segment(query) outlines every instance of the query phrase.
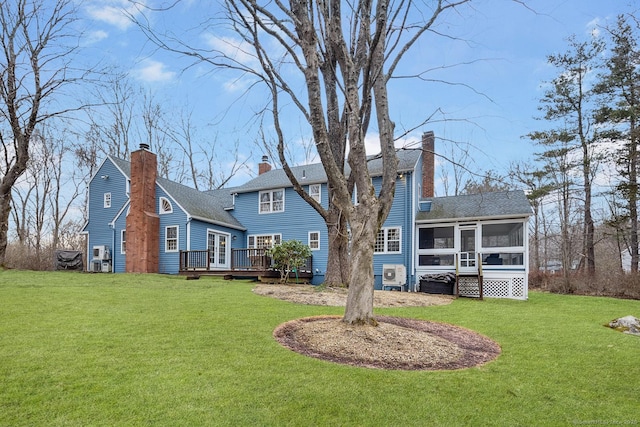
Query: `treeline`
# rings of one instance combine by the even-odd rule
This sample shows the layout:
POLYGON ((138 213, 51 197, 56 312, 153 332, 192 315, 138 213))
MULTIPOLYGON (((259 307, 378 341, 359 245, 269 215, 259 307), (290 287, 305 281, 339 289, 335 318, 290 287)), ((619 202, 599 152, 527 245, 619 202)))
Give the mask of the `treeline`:
POLYGON ((573 36, 567 39, 567 51, 548 55, 548 63, 556 72, 556 77, 542 84, 544 90, 539 102, 540 129, 524 136, 539 149, 532 163, 512 165, 510 177, 527 189, 535 213, 530 232, 532 284, 556 291, 571 293, 576 292, 640 297, 637 275, 640 258, 638 250, 638 144, 640 136, 640 51, 638 47, 639 22, 634 15, 620 15, 614 24, 597 28, 585 41, 573 36))

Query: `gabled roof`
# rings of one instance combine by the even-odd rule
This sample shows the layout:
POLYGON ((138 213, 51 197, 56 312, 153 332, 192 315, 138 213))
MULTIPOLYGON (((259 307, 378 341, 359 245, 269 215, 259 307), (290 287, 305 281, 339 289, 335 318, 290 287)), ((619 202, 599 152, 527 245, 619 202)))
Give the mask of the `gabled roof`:
MULTIPOLYGON (((238 193, 243 193, 275 188, 291 187, 291 184, 283 169, 274 169, 264 173, 233 190, 238 193)), ((323 183, 327 182, 327 177, 321 162, 312 164, 292 167, 291 170, 301 185, 323 183)), ((421 154, 421 150, 402 150, 397 152, 398 158, 398 167, 397 172, 408 172, 414 170, 421 154)), ((382 175, 382 159, 378 156, 368 156, 368 162, 369 172, 373 177, 382 175)), ((344 167, 348 174, 350 169, 347 163, 344 167)))
MULTIPOLYGON (((156 180, 157 184, 178 203, 188 216, 200 220, 242 230, 246 228, 224 208, 232 205, 231 189, 225 189, 203 192, 164 178, 158 177, 156 180)), ((109 157, 115 165, 130 179, 130 162, 110 156, 109 157)))
POLYGON ((531 206, 524 192, 518 189, 517 191, 511 191, 495 192, 467 195, 429 198, 421 199, 420 208, 416 216, 416 222, 440 222, 452 220, 458 221, 484 219, 489 217, 494 218, 527 217, 533 214, 531 206))

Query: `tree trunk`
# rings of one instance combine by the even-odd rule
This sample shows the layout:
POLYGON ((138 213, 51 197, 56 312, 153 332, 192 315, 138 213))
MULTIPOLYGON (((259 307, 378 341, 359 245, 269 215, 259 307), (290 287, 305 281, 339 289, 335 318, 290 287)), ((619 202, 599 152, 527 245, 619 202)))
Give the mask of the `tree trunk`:
POLYGON ((376 325, 377 323, 373 315, 374 280, 373 259, 374 245, 379 226, 375 216, 367 214, 368 209, 358 209, 357 213, 354 213, 350 222, 352 234, 351 266, 349 276, 349 289, 343 321, 350 324, 365 325, 376 325))
POLYGON ((632 117, 630 120, 630 129, 629 133, 630 137, 630 150, 629 157, 630 161, 629 172, 629 208, 631 233, 630 237, 631 255, 631 270, 634 274, 638 272, 638 264, 640 260, 638 246, 638 212, 637 208, 638 196, 638 177, 637 179, 638 165, 637 157, 638 155, 636 131, 635 119, 632 117))
POLYGON ((9 218, 11 210, 11 190, 9 187, 9 191, 0 193, 0 268, 5 267, 5 263, 6 253, 8 238, 8 228, 9 218))
POLYGON ((346 218, 337 207, 331 207, 328 213, 326 223, 327 224, 329 245, 328 258, 324 282, 328 286, 347 286, 349 282, 349 245, 346 222, 346 218))

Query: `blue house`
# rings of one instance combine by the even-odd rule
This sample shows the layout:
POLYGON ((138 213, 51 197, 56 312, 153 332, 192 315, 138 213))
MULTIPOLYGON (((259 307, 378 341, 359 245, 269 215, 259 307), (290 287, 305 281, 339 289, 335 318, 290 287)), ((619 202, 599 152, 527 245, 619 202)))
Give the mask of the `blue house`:
MULTIPOLYGON (((298 278, 317 284, 323 283, 326 272, 328 240, 326 225, 320 215, 296 193, 283 170, 271 168, 265 156, 260 164, 257 177, 238 187, 202 192, 156 176, 156 156, 144 146, 131 154, 131 162, 107 155, 89 182, 89 218, 83 232, 87 235, 87 267, 92 272, 155 272, 173 274, 217 274, 232 277, 278 277, 265 250, 276 244, 295 239, 307 244, 313 256, 297 273, 298 278)), ((398 288, 413 291, 429 291, 427 284, 444 277, 455 278, 460 295, 527 299, 528 247, 527 221, 532 211, 524 192, 516 191, 449 197, 434 197, 434 134, 428 131, 423 136, 422 149, 399 151, 395 199, 388 218, 378 234, 374 257, 375 289, 398 288)), ((327 207, 327 179, 321 163, 293 167, 293 172, 310 196, 327 207)), ((371 159, 369 169, 378 189, 383 165, 380 159, 371 159)))

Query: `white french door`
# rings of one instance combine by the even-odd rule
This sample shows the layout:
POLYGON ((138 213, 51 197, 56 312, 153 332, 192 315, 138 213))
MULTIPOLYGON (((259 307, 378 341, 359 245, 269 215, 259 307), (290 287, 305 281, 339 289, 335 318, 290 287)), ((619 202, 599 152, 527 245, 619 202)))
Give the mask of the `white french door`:
POLYGON ((210 268, 227 269, 229 268, 229 247, 228 245, 229 235, 209 230, 207 233, 207 248, 209 251, 209 260, 210 268))

